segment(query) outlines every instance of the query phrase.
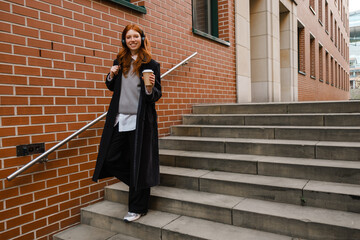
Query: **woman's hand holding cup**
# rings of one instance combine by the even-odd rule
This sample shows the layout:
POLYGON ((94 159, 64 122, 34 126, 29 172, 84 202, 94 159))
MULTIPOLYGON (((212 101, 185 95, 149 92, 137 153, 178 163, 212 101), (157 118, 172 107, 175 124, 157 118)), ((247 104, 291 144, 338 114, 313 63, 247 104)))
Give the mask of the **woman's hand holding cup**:
POLYGON ((155 83, 155 75, 154 75, 152 70, 151 69, 147 69, 142 72, 143 73, 143 77, 144 83, 148 92, 151 92, 153 87, 155 83))

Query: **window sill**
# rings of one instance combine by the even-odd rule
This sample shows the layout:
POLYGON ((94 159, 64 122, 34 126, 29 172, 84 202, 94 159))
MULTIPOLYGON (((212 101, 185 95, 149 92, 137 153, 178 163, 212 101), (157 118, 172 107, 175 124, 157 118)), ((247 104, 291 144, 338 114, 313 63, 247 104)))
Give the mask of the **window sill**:
POLYGON ((327 85, 329 85, 329 82, 326 82, 327 85))
POLYGON ((323 25, 322 20, 320 19, 318 19, 318 23, 319 22, 322 27, 323 25))
POLYGON ((323 79, 319 79, 319 81, 323 83, 325 81, 323 79))
POLYGON ((207 33, 205 33, 203 32, 193 28, 193 33, 212 40, 227 46, 230 46, 230 42, 228 42, 226 41, 211 35, 207 33))
POLYGON ((120 5, 131 9, 136 11, 140 13, 146 14, 147 12, 146 8, 143 6, 138 6, 131 3, 125 0, 108 0, 110 1, 120 5))
POLYGON ((306 73, 299 70, 298 69, 298 73, 302 75, 306 76, 306 73))
POLYGON ((310 78, 314 80, 316 80, 316 77, 312 75, 310 75, 310 78))
POLYGON ((312 6, 309 6, 310 9, 315 16, 316 14, 316 13, 314 9, 313 10, 312 6))
POLYGON ((329 35, 329 34, 328 30, 325 30, 326 34, 329 35))

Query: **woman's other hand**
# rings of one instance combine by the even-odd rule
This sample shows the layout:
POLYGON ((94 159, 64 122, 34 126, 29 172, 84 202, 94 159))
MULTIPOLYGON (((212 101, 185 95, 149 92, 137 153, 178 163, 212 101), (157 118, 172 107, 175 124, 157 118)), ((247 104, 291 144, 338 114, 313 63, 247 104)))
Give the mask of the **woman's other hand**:
POLYGON ((118 74, 120 67, 119 65, 114 65, 116 66, 112 66, 110 70, 110 77, 111 79, 115 77, 114 76, 118 74))

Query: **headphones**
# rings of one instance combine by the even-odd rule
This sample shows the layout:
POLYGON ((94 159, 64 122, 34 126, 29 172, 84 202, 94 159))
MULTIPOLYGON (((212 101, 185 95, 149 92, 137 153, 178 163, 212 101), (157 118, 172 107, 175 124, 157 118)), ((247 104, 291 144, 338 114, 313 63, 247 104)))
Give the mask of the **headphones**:
MULTIPOLYGON (((139 30, 142 32, 140 32, 141 40, 141 47, 144 47, 145 35, 143 30, 139 30)), ((125 48, 127 48, 126 43, 125 36, 127 34, 122 34, 122 46, 125 48)))

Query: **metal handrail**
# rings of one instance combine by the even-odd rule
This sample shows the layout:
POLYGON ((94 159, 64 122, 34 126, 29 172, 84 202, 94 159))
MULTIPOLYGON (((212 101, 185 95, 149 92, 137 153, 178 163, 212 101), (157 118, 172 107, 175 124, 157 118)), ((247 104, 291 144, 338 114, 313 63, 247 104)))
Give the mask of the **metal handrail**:
MULTIPOLYGON (((42 161, 42 159, 47 157, 48 155, 56 150, 71 140, 75 137, 95 124, 105 117, 107 115, 107 111, 100 116, 80 129, 75 132, 57 144, 34 159, 29 162, 25 165, 7 177, 7 180, 10 181, 29 168, 36 163, 42 161)), ((196 52, 190 56, 160 76, 160 78, 163 78, 170 73, 180 66, 187 64, 188 60, 195 56, 198 53, 196 52)))
POLYGON ((194 52, 192 55, 185 59, 181 62, 169 70, 165 73, 161 75, 161 78, 163 78, 170 73, 180 66, 183 65, 187 64, 187 61, 196 55, 197 55, 197 52, 194 52))

